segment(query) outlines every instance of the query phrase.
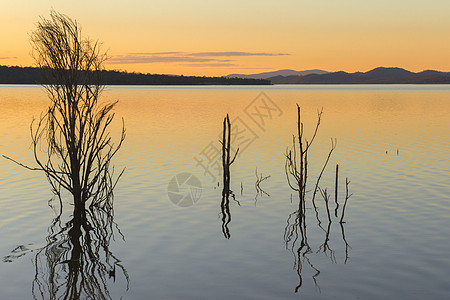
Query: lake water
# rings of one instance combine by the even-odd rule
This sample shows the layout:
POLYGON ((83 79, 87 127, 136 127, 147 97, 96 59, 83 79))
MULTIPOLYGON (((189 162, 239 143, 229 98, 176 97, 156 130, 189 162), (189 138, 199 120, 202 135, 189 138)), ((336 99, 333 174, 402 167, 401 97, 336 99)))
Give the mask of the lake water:
MULTIPOLYGON (((123 117, 128 137, 113 162, 117 169, 126 168, 114 194, 115 221, 123 237, 114 226, 114 238, 108 239, 106 256, 88 263, 86 280, 103 282, 104 297, 116 299, 448 299, 450 292, 450 85, 360 85, 354 86, 178 87, 107 87, 102 98, 106 101, 120 100, 115 109, 115 119, 110 129, 114 138, 120 131, 123 117), (298 194, 286 183, 285 154, 297 129, 297 102, 301 108, 305 136, 309 139, 313 132, 319 109, 323 108, 322 122, 308 155, 309 176, 304 224, 295 224, 295 212, 298 208, 298 194), (231 168, 231 188, 235 195, 224 210, 222 204, 221 151, 220 141, 225 114, 230 114, 232 129, 232 149, 241 148, 231 168), (319 185, 330 193, 330 210, 332 222, 328 222, 323 196, 317 195, 318 219, 311 202, 315 181, 330 150, 331 138, 337 138, 337 146, 319 185), (334 214, 335 164, 339 164, 338 195, 338 218, 334 214), (350 181, 348 202, 342 227, 339 222, 346 194, 345 178, 350 181), (271 176, 260 182, 261 192, 255 188, 256 169, 259 177, 271 176), (306 229, 307 247, 301 241, 301 229, 306 229), (110 276, 108 266, 115 268, 114 276, 110 276)), ((0 299, 51 298, 52 293, 58 297, 82 283, 73 282, 65 262, 52 259, 58 251, 70 253, 70 243, 62 243, 52 248, 48 247, 57 205, 45 176, 39 172, 27 170, 1 157, 0 165, 0 299)), ((0 86, 0 153, 23 163, 34 166, 29 129, 31 121, 44 111, 49 100, 40 86, 0 86)), ((65 197, 63 223, 69 221, 71 206, 70 197, 65 197)))

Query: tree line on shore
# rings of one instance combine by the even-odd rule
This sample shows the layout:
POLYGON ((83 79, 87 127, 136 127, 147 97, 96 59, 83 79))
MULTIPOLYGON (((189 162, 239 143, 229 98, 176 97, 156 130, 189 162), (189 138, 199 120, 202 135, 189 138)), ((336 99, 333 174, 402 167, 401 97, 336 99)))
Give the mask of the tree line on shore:
MULTIPOLYGON (((101 76, 102 80, 101 84, 108 85, 267 85, 271 84, 270 80, 217 77, 195 76, 182 76, 154 74, 132 73, 114 70, 101 70, 101 76)), ((30 67, 6 66, 0 66, 0 84, 49 84, 48 79, 44 79, 40 68, 30 67)))

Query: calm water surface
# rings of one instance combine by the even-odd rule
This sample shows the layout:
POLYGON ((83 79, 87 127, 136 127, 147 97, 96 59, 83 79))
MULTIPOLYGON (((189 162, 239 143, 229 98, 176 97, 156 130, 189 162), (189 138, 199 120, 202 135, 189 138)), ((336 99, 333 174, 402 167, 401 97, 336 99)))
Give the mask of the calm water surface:
MULTIPOLYGON (((127 168, 115 191, 115 220, 125 239, 115 230, 115 238, 110 240, 109 249, 125 271, 117 267, 115 277, 104 277, 106 288, 112 299, 231 299, 447 299, 450 292, 449 226, 450 214, 450 86, 360 86, 188 87, 108 87, 102 96, 105 101, 119 100, 110 132, 120 133, 120 117, 126 121, 127 139, 114 161, 116 168, 127 168), (298 209, 298 195, 288 186, 284 169, 285 152, 296 132, 296 102, 301 106, 306 137, 312 135, 318 109, 324 108, 322 122, 309 155, 309 185, 305 220, 308 251, 301 244, 300 230, 291 214, 298 209), (232 144, 241 149, 231 169, 231 188, 235 194, 228 206, 232 221, 225 226, 230 234, 229 240, 223 232, 222 193, 221 175, 218 169, 222 121, 228 112, 232 121, 234 138, 232 144), (201 184, 201 194, 194 188, 196 202, 190 207, 178 207, 169 198, 168 190, 173 189, 172 179, 182 173, 193 174, 201 184), (323 197, 317 197, 320 227, 310 200, 315 181, 330 148, 330 138, 337 138, 337 145, 321 183, 332 195, 330 202, 332 221, 329 227, 323 197), (339 163, 339 204, 345 200, 345 177, 349 178, 349 197, 342 228, 334 214, 334 171, 339 163), (264 177, 271 176, 259 184, 264 192, 255 190, 256 171, 264 177)), ((1 157, 0 169, 0 299, 51 298, 51 278, 58 278, 59 291, 67 289, 67 272, 63 262, 52 266, 52 254, 42 254, 55 214, 50 187, 42 173, 26 170, 1 157)), ((29 125, 44 111, 48 101, 42 89, 36 86, 0 86, 0 153, 33 166, 29 125)), ((70 197, 64 203, 66 223, 70 214, 70 197)), ((184 185, 180 187, 179 194, 189 194, 191 190, 184 185)))

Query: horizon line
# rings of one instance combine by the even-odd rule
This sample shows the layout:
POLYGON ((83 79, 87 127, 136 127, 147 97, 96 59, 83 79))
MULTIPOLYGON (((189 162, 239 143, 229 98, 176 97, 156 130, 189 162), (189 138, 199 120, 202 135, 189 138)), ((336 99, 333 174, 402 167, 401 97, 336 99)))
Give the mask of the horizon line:
MULTIPOLYGON (((259 74, 275 72, 289 70, 297 72, 314 71, 314 70, 327 72, 328 73, 333 73, 344 72, 349 74, 360 73, 366 73, 373 70, 382 68, 387 69, 401 69, 413 73, 419 73, 427 71, 434 71, 444 73, 450 73, 450 71, 444 71, 436 69, 427 68, 420 71, 414 72, 416 71, 411 71, 405 68, 396 66, 378 66, 370 69, 366 71, 359 71, 351 72, 342 70, 334 71, 330 71, 318 68, 311 68, 299 70, 284 68, 260 72, 247 74, 243 73, 231 73, 224 75, 217 76, 205 75, 195 75, 173 74, 154 73, 148 72, 143 72, 131 71, 119 69, 109 69, 105 68, 104 71, 111 71, 118 72, 133 73, 147 75, 156 75, 179 76, 207 77, 224 77, 232 75, 257 75, 259 74)), ((10 65, 6 65, 0 64, 0 67, 7 67, 11 68, 15 67, 20 68, 40 68, 35 66, 10 65)))

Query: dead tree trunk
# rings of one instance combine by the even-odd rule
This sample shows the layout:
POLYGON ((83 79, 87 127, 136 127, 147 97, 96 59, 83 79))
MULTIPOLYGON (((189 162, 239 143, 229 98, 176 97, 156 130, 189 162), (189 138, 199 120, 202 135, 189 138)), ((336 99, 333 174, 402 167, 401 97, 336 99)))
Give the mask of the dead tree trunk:
POLYGON ((222 231, 225 237, 225 238, 229 239, 231 236, 228 225, 231 221, 231 215, 229 207, 229 200, 230 194, 233 198, 234 195, 230 188, 230 165, 234 162, 239 150, 239 148, 235 152, 233 159, 230 159, 231 155, 231 125, 228 113, 225 119, 224 117, 223 126, 223 134, 221 143, 222 145, 222 154, 223 176, 223 181, 222 200, 221 204, 222 220, 222 231))

